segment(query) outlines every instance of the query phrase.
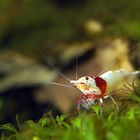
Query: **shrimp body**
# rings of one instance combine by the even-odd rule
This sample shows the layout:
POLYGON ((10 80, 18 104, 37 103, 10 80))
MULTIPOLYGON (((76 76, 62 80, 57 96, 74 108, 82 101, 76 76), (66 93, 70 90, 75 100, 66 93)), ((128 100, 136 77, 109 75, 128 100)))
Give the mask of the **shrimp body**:
POLYGON ((113 98, 112 98, 110 93, 115 90, 118 85, 127 79, 127 77, 135 75, 140 74, 140 72, 138 71, 132 72, 128 72, 123 69, 119 70, 111 71, 108 71, 98 76, 94 77, 87 76, 79 78, 79 79, 75 81, 71 81, 74 85, 76 87, 82 92, 82 94, 78 101, 78 110, 80 107, 81 106, 87 109, 88 109, 93 105, 95 104, 95 100, 99 100, 99 101, 102 105, 103 101, 103 97, 104 98, 110 97, 113 101, 114 102, 113 98))
POLYGON ((103 75, 98 76, 101 78, 105 80, 107 84, 106 91, 105 90, 105 95, 111 94, 109 93, 116 89, 116 87, 129 77, 129 76, 133 74, 129 72, 126 72, 126 71, 122 69, 123 70, 109 71, 108 72, 101 74, 103 75))

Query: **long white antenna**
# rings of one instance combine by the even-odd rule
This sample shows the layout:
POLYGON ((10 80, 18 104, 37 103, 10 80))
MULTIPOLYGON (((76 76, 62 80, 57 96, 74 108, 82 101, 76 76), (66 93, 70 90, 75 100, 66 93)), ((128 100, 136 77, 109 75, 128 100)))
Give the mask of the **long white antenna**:
MULTIPOLYGON (((69 81, 69 82, 72 81, 68 78, 58 70, 56 70, 60 76, 69 81)), ((44 58, 46 61, 46 57, 42 51, 41 48, 37 47, 39 50, 41 54, 44 58)), ((51 65, 52 68, 56 69, 50 62, 49 65, 51 65)))
POLYGON ((64 84, 52 82, 48 82, 44 81, 46 82, 37 82, 23 83, 21 84, 16 87, 15 88, 11 93, 11 98, 18 89, 23 87, 27 85, 29 86, 30 84, 30 86, 33 85, 46 84, 44 85, 49 84, 59 86, 67 87, 68 88, 72 88, 72 86, 64 84))
POLYGON ((44 82, 46 83, 59 86, 67 87, 71 88, 71 86, 69 85, 59 83, 51 82, 44 82))
POLYGON ((98 74, 98 76, 102 74, 106 71, 117 62, 119 61, 119 58, 116 58, 115 61, 114 59, 110 65, 109 64, 107 69, 106 67, 103 71, 98 74))
POLYGON ((78 80, 78 56, 76 56, 76 80, 78 80))
MULTIPOLYGON (((118 57, 114 60, 112 62, 108 67, 98 74, 98 76, 105 72, 106 71, 117 62, 119 61, 119 59, 123 56, 119 56, 121 57, 118 57)), ((137 46, 140 45, 140 43, 138 43, 136 44, 129 49, 128 50, 125 54, 125 55, 131 51, 137 46)))

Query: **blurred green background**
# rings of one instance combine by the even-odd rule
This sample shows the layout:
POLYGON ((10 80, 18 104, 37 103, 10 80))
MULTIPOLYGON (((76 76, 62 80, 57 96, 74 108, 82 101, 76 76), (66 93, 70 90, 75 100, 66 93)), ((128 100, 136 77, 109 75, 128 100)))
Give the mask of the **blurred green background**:
POLYGON ((91 39, 95 39, 108 36, 116 36, 138 40, 140 39, 140 32, 139 28, 140 16, 139 12, 140 4, 140 0, 134 0, 133 2, 130 0, 121 0, 117 1, 107 0, 75 0, 77 1, 71 0, 35 0, 37 1, 31 0, 1 0, 0 3, 0 45, 2 49, 8 48, 6 49, 12 48, 21 49, 26 52, 30 52, 35 51, 34 46, 41 46, 45 45, 54 47, 61 42, 71 42, 84 40, 91 39), (103 27, 103 32, 91 35, 90 31, 85 31, 84 27, 87 20, 97 20, 103 27))

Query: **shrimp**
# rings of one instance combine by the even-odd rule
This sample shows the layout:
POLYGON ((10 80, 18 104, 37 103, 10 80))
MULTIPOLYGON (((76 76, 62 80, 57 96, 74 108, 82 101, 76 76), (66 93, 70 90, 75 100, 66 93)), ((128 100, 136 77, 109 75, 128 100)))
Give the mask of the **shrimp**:
MULTIPOLYGON (((82 107, 88 110, 94 105, 95 105, 98 101, 101 106, 103 103, 103 99, 109 98, 113 101, 118 111, 119 109, 114 99, 111 95, 112 95, 111 92, 115 90, 118 85, 120 85, 120 83, 124 81, 129 77, 134 76, 138 74, 140 74, 140 71, 128 72, 123 69, 121 69, 113 71, 109 71, 105 72, 106 69, 97 76, 86 76, 79 78, 78 77, 78 60, 76 56, 76 76, 76 80, 72 80, 68 78, 59 71, 57 70, 58 74, 63 78, 73 85, 75 87, 81 91, 81 93, 82 93, 77 102, 77 110, 80 111, 82 107)), ((51 82, 50 84, 61 86, 69 87, 72 88, 70 87, 72 86, 63 84, 55 83, 51 82)), ((127 55, 127 53, 135 48, 139 43, 132 47, 122 55, 127 55)), ((119 57, 113 61, 110 65, 111 66, 118 61, 119 61, 119 57)), ((46 57, 42 51, 43 50, 39 49, 40 52, 44 58, 46 57)), ((49 63, 50 67, 56 69, 51 63, 49 63)))
POLYGON ((100 104, 103 104, 103 99, 106 98, 110 97, 110 98, 116 106, 118 110, 119 110, 117 105, 115 101, 111 95, 110 93, 115 90, 117 86, 128 78, 128 77, 133 76, 140 74, 140 71, 128 72, 123 69, 119 69, 121 70, 109 71, 108 71, 98 76, 94 77, 86 76, 82 77, 77 80, 72 80, 71 83, 82 92, 82 94, 79 99, 77 103, 77 109, 78 111, 83 107, 88 110, 89 109, 94 105, 95 105, 96 101, 99 101, 100 104))
MULTIPOLYGON (((81 110, 81 106, 82 107, 88 110, 89 109, 94 105, 96 104, 96 101, 100 103, 101 104, 103 104, 103 99, 107 98, 109 97, 113 102, 116 106, 118 108, 116 103, 112 96, 111 97, 111 92, 116 89, 117 84, 118 85, 128 77, 132 75, 136 75, 139 73, 138 71, 134 72, 125 72, 127 71, 120 69, 122 70, 108 71, 98 75, 100 76, 90 77, 92 76, 86 76, 79 78, 78 77, 78 61, 76 58, 76 80, 72 80, 68 78, 62 73, 58 70, 56 70, 55 66, 49 62, 47 60, 47 64, 57 72, 59 76, 60 76, 66 80, 81 91, 81 93, 82 93, 77 102, 77 109, 78 111, 81 110)), ((41 82, 41 84, 50 84, 54 85, 67 87, 71 88, 71 85, 67 84, 56 83, 47 81, 43 81, 45 82, 41 82)), ((39 48, 38 48, 41 54, 44 58, 46 61, 46 57, 43 51, 39 48)), ((111 66, 120 59, 115 59, 111 65, 109 66, 111 66)), ((136 45, 129 50, 129 51, 133 49, 136 45)), ((40 84, 38 83, 31 83, 34 84, 40 84)), ((105 68, 104 72, 106 70, 105 68)), ((22 86, 21 84, 20 87, 22 86)), ((14 91, 13 94, 15 91, 14 89, 14 91)), ((127 52, 126 53, 127 55, 127 52)), ((17 91, 17 88, 16 89, 17 91)))

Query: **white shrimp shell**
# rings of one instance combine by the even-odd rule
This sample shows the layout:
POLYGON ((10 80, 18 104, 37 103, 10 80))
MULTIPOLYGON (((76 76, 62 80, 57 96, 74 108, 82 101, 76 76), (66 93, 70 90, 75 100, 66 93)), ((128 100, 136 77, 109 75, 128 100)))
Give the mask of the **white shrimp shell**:
POLYGON ((106 95, 107 95, 118 87, 121 83, 125 81, 128 76, 129 75, 132 73, 128 72, 124 71, 126 70, 120 69, 122 70, 110 71, 106 72, 99 76, 100 77, 106 81, 107 83, 106 95))

